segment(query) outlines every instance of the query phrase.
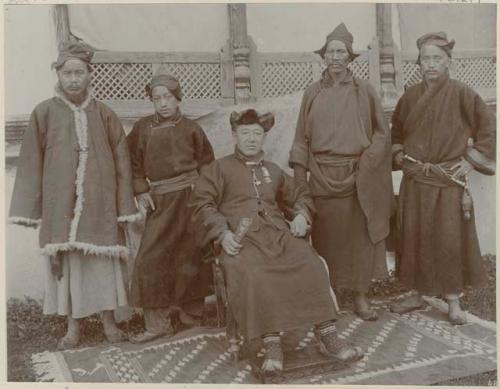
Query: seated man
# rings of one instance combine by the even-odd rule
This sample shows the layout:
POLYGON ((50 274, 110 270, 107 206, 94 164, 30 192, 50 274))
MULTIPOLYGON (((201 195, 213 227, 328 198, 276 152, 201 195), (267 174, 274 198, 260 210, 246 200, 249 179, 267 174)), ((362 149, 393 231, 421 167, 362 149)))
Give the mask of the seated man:
POLYGON ((267 132, 274 124, 274 116, 270 113, 259 115, 253 108, 239 113, 232 112, 230 121, 236 145, 235 153, 215 161, 203 168, 191 199, 194 218, 203 229, 204 243, 213 242, 220 243, 224 251, 221 260, 226 273, 227 289, 229 305, 242 335, 248 340, 261 337, 266 351, 262 368, 264 373, 276 373, 283 369, 283 353, 280 341, 280 332, 315 325, 322 353, 346 363, 362 357, 361 349, 348 345, 337 338, 335 324, 337 314, 325 264, 303 237, 309 227, 313 206, 306 187, 293 188, 293 180, 274 163, 263 160, 262 146, 267 132), (294 217, 289 230, 282 211, 287 204, 293 211, 294 217), (235 233, 243 217, 251 222, 245 235, 235 233))

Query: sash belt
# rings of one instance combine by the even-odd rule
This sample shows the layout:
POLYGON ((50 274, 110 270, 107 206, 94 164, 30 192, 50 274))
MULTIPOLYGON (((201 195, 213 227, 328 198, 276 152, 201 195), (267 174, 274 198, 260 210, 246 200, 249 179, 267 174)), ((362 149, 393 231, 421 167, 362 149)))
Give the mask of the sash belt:
MULTIPOLYGON (((414 158, 407 154, 403 155, 403 172, 406 177, 423 184, 439 187, 447 187, 458 186, 464 189, 461 202, 463 217, 466 221, 470 220, 473 207, 473 201, 468 186, 467 175, 463 176, 463 181, 457 178, 453 177, 453 170, 450 168, 460 161, 460 159, 434 164, 429 162, 423 162, 414 158)), ((399 196, 399 210, 400 214, 399 221, 400 226, 402 226, 402 217, 403 211, 402 204, 405 189, 403 184, 402 190, 399 196)))
POLYGON ((195 169, 191 171, 172 178, 151 182, 150 183, 150 192, 153 194, 160 195, 180 191, 194 185, 199 175, 195 169))
POLYGON ((344 156, 338 155, 334 156, 318 155, 311 155, 309 168, 311 173, 310 185, 313 196, 321 197, 324 196, 338 198, 347 197, 353 195, 356 190, 356 171, 359 160, 359 156, 344 156), (321 168, 321 166, 330 167, 347 167, 348 172, 346 177, 342 180, 336 180, 324 174, 324 172, 321 168))

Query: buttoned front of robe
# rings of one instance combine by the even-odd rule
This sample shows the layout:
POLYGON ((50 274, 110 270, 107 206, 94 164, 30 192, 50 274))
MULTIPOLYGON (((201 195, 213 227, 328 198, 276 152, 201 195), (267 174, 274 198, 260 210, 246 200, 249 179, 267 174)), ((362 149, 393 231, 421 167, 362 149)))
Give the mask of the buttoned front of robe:
POLYGON ((243 247, 236 256, 222 254, 221 259, 226 275, 229 304, 242 335, 249 340, 270 332, 283 331, 299 328, 309 328, 313 325, 337 317, 326 265, 304 238, 294 238, 289 229, 283 212, 293 219, 299 213, 310 220, 314 211, 307 187, 295 187, 293 179, 272 162, 264 161, 254 164, 237 153, 215 161, 204 168, 192 196, 191 205, 195 222, 204 230, 201 236, 203 243, 220 242, 226 230, 236 231, 241 218, 252 218, 252 223, 241 241, 243 247))

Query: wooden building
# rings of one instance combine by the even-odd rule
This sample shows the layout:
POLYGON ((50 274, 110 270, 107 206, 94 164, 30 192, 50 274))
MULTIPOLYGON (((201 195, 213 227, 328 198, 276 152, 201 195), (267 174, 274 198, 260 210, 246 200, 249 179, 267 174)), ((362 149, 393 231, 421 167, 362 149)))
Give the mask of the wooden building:
MULTIPOLYGON (((324 66, 320 57, 312 52, 322 46, 328 33, 340 22, 344 21, 354 36, 354 50, 362 54, 351 65, 354 74, 370 81, 380 94, 388 119, 404 89, 421 80, 417 59, 416 38, 429 31, 445 31, 457 41, 453 55, 453 76, 475 88, 492 108, 496 110, 496 4, 293 3, 285 4, 247 3, 214 3, 210 4, 93 4, 5 5, 5 81, 6 149, 9 188, 14 175, 19 146, 31 112, 37 103, 52 96, 57 75, 49 67, 57 56, 58 43, 70 39, 82 39, 97 49, 93 62, 93 94, 116 110, 127 131, 134 121, 153 111, 144 91, 144 87, 158 67, 163 66, 180 79, 185 97, 182 107, 186 115, 196 119, 209 116, 235 104, 279 100, 291 95, 299 95, 304 88, 319 77, 324 66)), ((471 178, 476 205, 478 229, 483 253, 495 253, 495 179, 474 174, 471 178)), ((37 241, 30 235, 27 247, 7 247, 7 273, 29 272, 31 264, 18 262, 17 258, 34 256, 35 250, 26 251, 37 241)), ((20 233, 8 227, 7 235, 20 233)))

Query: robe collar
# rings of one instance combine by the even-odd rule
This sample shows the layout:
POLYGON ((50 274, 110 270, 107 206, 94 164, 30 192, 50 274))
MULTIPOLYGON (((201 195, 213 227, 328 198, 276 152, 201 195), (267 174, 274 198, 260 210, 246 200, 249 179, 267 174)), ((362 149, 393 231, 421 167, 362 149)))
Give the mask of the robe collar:
POLYGON ((425 92, 434 93, 440 90, 449 80, 449 74, 445 74, 433 85, 431 86, 424 78, 422 82, 423 87, 425 92))
POLYGON ((58 98, 74 111, 77 110, 81 109, 83 110, 88 108, 90 103, 93 98, 92 94, 92 90, 91 86, 87 87, 87 94, 85 99, 78 105, 77 105, 72 102, 67 98, 59 84, 58 82, 55 87, 55 96, 58 98))
POLYGON ((242 154, 236 145, 235 150, 235 155, 237 160, 238 160, 248 168, 250 168, 252 173, 252 181, 257 198, 260 198, 260 193, 258 187, 263 183, 258 177, 256 173, 257 169, 260 169, 264 183, 269 184, 273 182, 269 171, 265 165, 263 159, 265 154, 262 150, 256 155, 252 157, 248 157, 242 154))
POLYGON ((156 111, 153 117, 153 126, 174 126, 176 125, 182 120, 183 116, 179 108, 178 108, 176 112, 172 118, 167 118, 169 119, 162 118, 156 111))
MULTIPOLYGON (((322 74, 321 81, 320 79, 321 85, 321 87, 324 88, 333 87, 335 84, 333 79, 328 71, 328 69, 325 69, 322 74)), ((346 73, 344 77, 340 80, 340 84, 354 83, 353 75, 352 71, 350 69, 346 69, 346 73)))
POLYGON ((262 165, 262 162, 264 157, 264 153, 265 152, 261 151, 256 155, 252 157, 245 156, 238 148, 239 147, 235 146, 235 155, 238 160, 247 166, 257 166, 262 165))
POLYGON ((421 95, 416 102, 411 108, 405 120, 403 127, 403 132, 409 133, 413 127, 414 128, 426 117, 426 113, 431 112, 434 106, 433 104, 434 100, 438 94, 448 83, 449 79, 449 75, 444 75, 434 86, 430 87, 424 79, 420 84, 421 95))

